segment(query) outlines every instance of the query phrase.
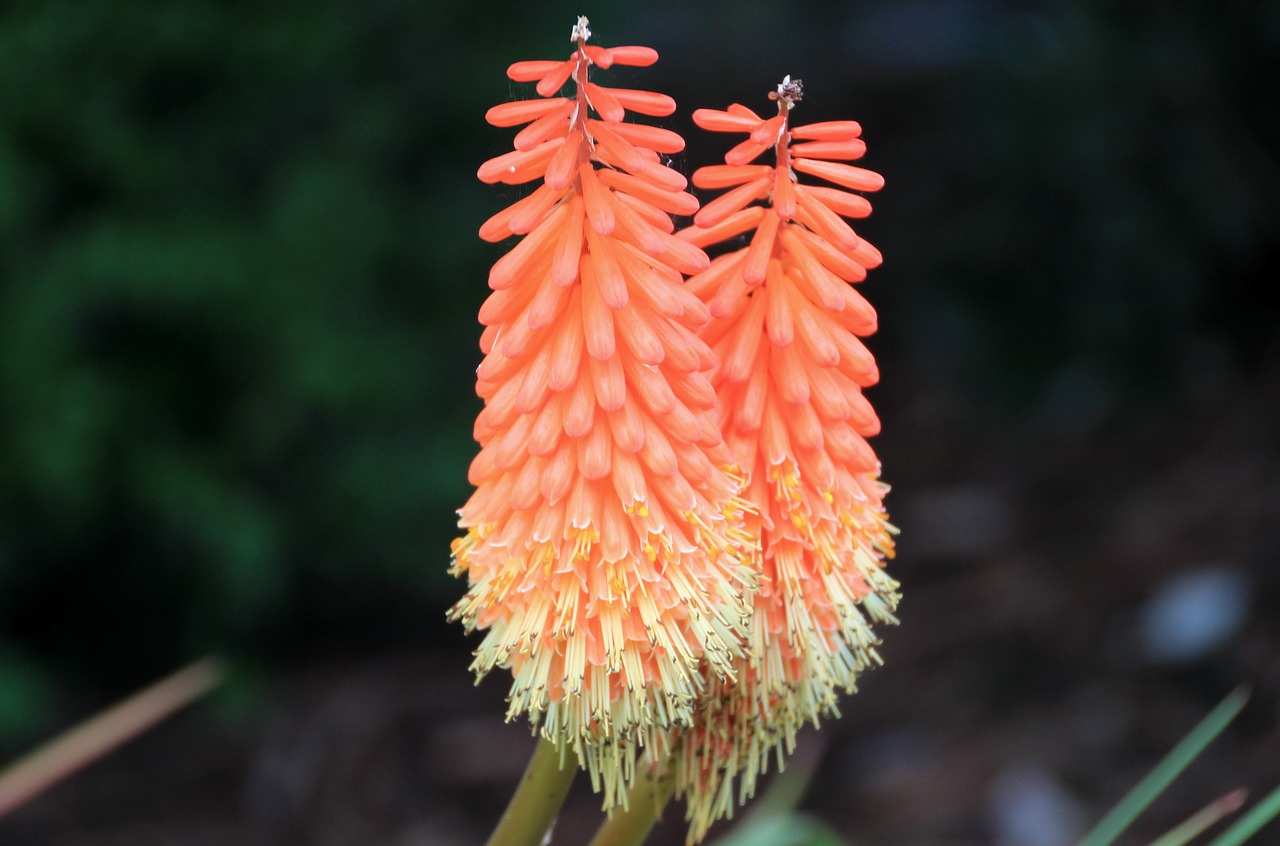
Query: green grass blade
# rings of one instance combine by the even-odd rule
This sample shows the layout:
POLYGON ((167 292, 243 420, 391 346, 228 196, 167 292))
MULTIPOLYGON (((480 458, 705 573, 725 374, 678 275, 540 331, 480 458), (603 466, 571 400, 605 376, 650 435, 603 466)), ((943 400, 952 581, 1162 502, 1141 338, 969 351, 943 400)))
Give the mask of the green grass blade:
POLYGON ((1209 844, 1209 846, 1239 846, 1280 815, 1280 786, 1274 789, 1229 829, 1209 844))
POLYGON ((1184 846, 1220 820, 1243 806, 1247 796, 1247 791, 1240 787, 1219 798, 1150 844, 1150 846, 1184 846))
POLYGON ((1248 691, 1244 688, 1237 688, 1217 706, 1090 831, 1081 840, 1077 846, 1110 846, 1114 841, 1221 731, 1235 718, 1248 700, 1248 691))

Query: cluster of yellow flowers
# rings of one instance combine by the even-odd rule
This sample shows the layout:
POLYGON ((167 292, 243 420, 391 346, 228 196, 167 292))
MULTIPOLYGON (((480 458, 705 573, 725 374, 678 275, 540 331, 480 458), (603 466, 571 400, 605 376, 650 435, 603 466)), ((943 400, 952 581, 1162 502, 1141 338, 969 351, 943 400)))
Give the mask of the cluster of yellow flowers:
POLYGON ((866 440, 880 425, 862 390, 879 378, 874 360, 859 338, 875 332, 876 312, 853 287, 882 257, 845 222, 870 213, 864 193, 883 185, 880 175, 847 163, 865 152, 858 123, 841 120, 793 127, 789 114, 803 91, 788 77, 772 94, 778 114, 764 118, 742 105, 693 113, 703 130, 747 134, 718 164, 693 173, 696 188, 725 192, 700 209, 684 177, 665 163, 685 142, 669 129, 628 122, 628 113, 664 118, 676 110, 672 98, 646 91, 602 87, 590 70, 651 65, 658 56, 651 48, 590 46, 587 20, 578 19, 568 60, 518 62, 507 70, 512 81, 536 83, 537 98, 495 106, 486 119, 498 127, 520 127, 512 151, 484 163, 478 175, 486 183, 542 184, 486 222, 479 232, 489 242, 520 238, 490 271, 476 390, 486 403, 474 429, 481 448, 469 471, 476 492, 459 512, 464 535, 453 544, 454 573, 466 576, 470 588, 450 613, 469 629, 485 631, 472 670, 511 669, 509 719, 525 713, 542 736, 574 752, 609 808, 620 803, 640 766, 673 772, 695 839, 754 792, 757 775, 792 749, 798 727, 838 713, 837 700, 878 657, 875 624, 896 623, 897 585, 882 569, 894 549, 877 459, 866 440), (840 187, 800 184, 800 173, 840 187), (692 216, 692 225, 678 230, 672 216, 692 216), (727 244, 712 261, 703 250, 727 244))

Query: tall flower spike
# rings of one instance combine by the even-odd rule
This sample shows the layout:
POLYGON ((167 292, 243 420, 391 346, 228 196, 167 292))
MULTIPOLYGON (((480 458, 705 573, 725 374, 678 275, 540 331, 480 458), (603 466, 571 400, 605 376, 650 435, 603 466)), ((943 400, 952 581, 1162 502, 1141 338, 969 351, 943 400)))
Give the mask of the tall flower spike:
POLYGON ((728 190, 701 209, 681 238, 702 248, 744 236, 748 245, 722 255, 687 283, 714 315, 702 335, 719 356, 714 381, 720 401, 719 423, 736 461, 749 474, 750 529, 762 538, 760 591, 754 598, 748 649, 731 683, 709 678, 695 732, 673 733, 677 789, 687 795, 691 842, 701 839, 712 821, 732 813, 736 778, 739 803, 753 795, 757 775, 794 748, 796 729, 823 716, 838 716, 837 695, 854 690, 857 676, 879 660, 873 624, 894 624, 899 588, 881 567, 892 554, 894 529, 886 520, 879 462, 864 438, 878 433, 879 421, 861 391, 879 379, 874 360, 858 338, 876 330, 876 312, 853 287, 882 257, 842 219, 866 217, 871 206, 862 195, 884 185, 879 174, 843 162, 860 158, 865 149, 857 122, 837 121, 791 127, 790 111, 801 95, 800 82, 787 77, 770 98, 778 101, 778 114, 767 119, 736 103, 724 111, 695 110, 694 123, 709 131, 746 133, 746 139, 726 153, 725 164, 700 168, 692 178, 698 188, 728 190), (801 184, 796 174, 818 177, 839 187, 801 184), (775 164, 751 163, 772 148, 775 164))
POLYGON ((755 574, 747 558, 741 485, 714 417, 713 354, 696 333, 710 318, 706 305, 683 287, 683 277, 710 265, 702 249, 673 235, 672 213, 690 215, 698 208, 683 178, 660 159, 684 148, 683 138, 666 129, 624 122, 627 112, 658 116, 673 113, 675 102, 660 93, 603 87, 590 79, 589 70, 617 65, 650 66, 658 57, 649 47, 590 47, 585 17, 572 29, 573 53, 566 61, 519 61, 507 70, 511 80, 535 83, 541 98, 497 105, 486 116, 497 127, 524 125, 514 139, 515 150, 485 162, 477 174, 485 183, 542 184, 483 224, 479 234, 489 242, 524 236, 489 273, 492 293, 481 309, 483 361, 477 372, 477 393, 486 401, 473 432, 481 447, 468 475, 476 490, 459 513, 465 536, 453 542, 454 574, 466 575, 470 588, 449 614, 468 628, 487 631, 471 666, 480 678, 498 666, 512 670, 508 720, 525 713, 544 737, 573 749, 609 808, 623 799, 638 749, 656 733, 691 723, 704 680, 725 678, 741 657, 755 574))

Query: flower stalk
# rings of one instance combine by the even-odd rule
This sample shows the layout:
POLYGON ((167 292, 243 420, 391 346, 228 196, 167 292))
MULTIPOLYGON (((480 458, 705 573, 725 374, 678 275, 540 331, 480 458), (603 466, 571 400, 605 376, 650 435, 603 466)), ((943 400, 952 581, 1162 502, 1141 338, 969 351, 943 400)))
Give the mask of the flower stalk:
POLYGON ((486 846, 542 846, 570 789, 577 772, 574 762, 565 760, 564 750, 545 738, 540 739, 519 783, 486 846))
POLYGON ((672 796, 675 786, 675 775, 668 767, 659 773, 647 768, 636 779, 622 808, 614 809, 590 842, 588 846, 640 846, 660 819, 664 808, 672 796))

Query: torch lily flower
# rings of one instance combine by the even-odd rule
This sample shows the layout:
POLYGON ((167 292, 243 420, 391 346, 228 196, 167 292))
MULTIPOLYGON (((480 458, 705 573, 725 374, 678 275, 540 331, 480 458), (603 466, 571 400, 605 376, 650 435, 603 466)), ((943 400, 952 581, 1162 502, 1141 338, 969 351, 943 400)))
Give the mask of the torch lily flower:
POLYGON ((479 235, 490 242, 521 238, 489 273, 491 293, 481 310, 483 360, 477 371, 477 392, 485 401, 473 432, 481 448, 469 471, 475 491, 459 513, 464 536, 453 542, 454 574, 466 577, 470 588, 449 614, 468 629, 486 632, 471 667, 480 678, 497 667, 512 671, 508 720, 525 713, 543 737, 575 752, 608 807, 620 801, 634 773, 636 751, 657 733, 691 723, 707 680, 725 680, 740 663, 754 582, 741 487, 715 417, 716 397, 709 377, 715 356, 697 333, 711 317, 706 304, 682 285, 684 276, 708 269, 708 256, 690 240, 675 237, 671 216, 698 210, 684 177, 662 163, 685 144, 672 130, 626 122, 627 113, 668 116, 676 106, 665 94, 603 87, 590 76, 592 68, 651 65, 658 57, 649 47, 590 47, 588 22, 582 17, 572 31, 573 53, 564 61, 519 61, 507 70, 515 82, 534 82, 539 98, 494 106, 486 117, 496 127, 522 126, 512 151, 483 163, 477 175, 484 183, 542 184, 483 224, 479 235))
POLYGON ((713 820, 732 813, 736 778, 739 802, 753 795, 757 775, 794 748, 796 729, 823 716, 838 716, 838 695, 854 689, 859 674, 880 661, 874 624, 894 624, 899 585, 883 571, 883 561, 892 556, 895 530, 887 521, 879 462, 866 441, 881 425, 861 390, 879 379, 874 360, 859 338, 875 332, 877 314, 853 287, 882 257, 842 219, 866 217, 872 207, 860 192, 878 191, 884 180, 875 172, 844 163, 864 155, 857 122, 835 121, 792 127, 789 113, 801 94, 800 82, 787 78, 770 97, 779 103, 778 115, 764 118, 742 105, 694 111, 694 123, 708 131, 745 133, 748 137, 725 155, 725 164, 699 168, 692 180, 699 189, 728 189, 703 207, 679 237, 702 248, 746 235, 748 245, 724 253, 688 281, 688 289, 705 301, 714 319, 701 332, 719 358, 713 381, 719 398, 718 420, 735 461, 750 476, 748 528, 761 539, 760 589, 754 598, 747 651, 730 680, 709 678, 695 731, 671 736, 678 790, 687 796, 692 840, 700 839, 713 820), (819 178, 840 187, 800 183, 799 175, 819 178), (775 164, 755 164, 753 160, 772 149, 775 164))

